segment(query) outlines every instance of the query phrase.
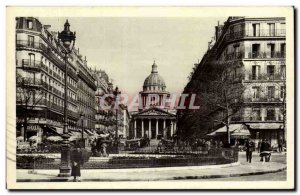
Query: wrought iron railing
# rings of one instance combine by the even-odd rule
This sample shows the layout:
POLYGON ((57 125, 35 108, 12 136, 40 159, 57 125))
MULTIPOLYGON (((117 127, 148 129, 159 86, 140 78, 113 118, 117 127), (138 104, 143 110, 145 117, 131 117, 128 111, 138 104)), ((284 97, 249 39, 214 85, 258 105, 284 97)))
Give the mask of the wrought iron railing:
POLYGON ((244 30, 233 32, 229 32, 224 36, 225 41, 230 41, 242 38, 251 37, 281 37, 286 36, 286 30, 284 29, 273 29, 275 30, 267 29, 260 29, 256 31, 252 30, 244 30))
POLYGON ((267 97, 259 97, 255 98, 251 97, 248 97, 244 99, 244 102, 259 102, 257 103, 262 102, 281 102, 283 101, 279 98, 277 98, 273 97, 275 98, 267 97))
POLYGON ((37 68, 37 69, 41 68, 41 62, 36 60, 22 59, 21 64, 22 67, 25 68, 37 68))
POLYGON ((272 74, 268 74, 264 75, 260 74, 261 75, 255 74, 249 74, 249 80, 284 80, 285 78, 284 74, 280 73, 276 73, 272 74))
MULTIPOLYGON (((119 151, 119 154, 111 154, 108 156, 106 149, 102 149, 100 156, 93 157, 89 151, 82 152, 82 169, 92 169, 135 168, 158 167, 166 167, 189 166, 214 165, 234 163, 238 161, 238 149, 234 148, 199 149, 182 152, 178 151, 171 153, 162 152, 156 147, 154 147, 155 152, 139 153, 134 153, 131 151, 119 151)), ((17 169, 58 169, 60 164, 60 154, 46 153, 41 151, 30 154, 17 154, 17 169)))
POLYGON ((253 59, 258 59, 273 58, 285 58, 286 55, 285 52, 268 52, 254 51, 256 52, 252 51, 254 52, 248 52, 248 55, 246 55, 246 58, 253 59))

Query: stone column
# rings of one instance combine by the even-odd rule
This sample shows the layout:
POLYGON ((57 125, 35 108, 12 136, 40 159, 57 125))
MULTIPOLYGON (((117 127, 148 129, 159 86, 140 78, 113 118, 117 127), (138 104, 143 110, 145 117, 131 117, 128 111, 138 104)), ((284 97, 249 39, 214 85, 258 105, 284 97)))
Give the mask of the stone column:
POLYGON ((144 121, 145 120, 141 119, 142 122, 141 123, 142 134, 141 136, 143 139, 144 135, 144 121))
POLYGON ((156 138, 157 140, 158 132, 158 119, 156 119, 156 138))
POLYGON ((176 133, 177 131, 177 125, 175 121, 174 124, 174 129, 173 133, 176 133))
POLYGON ((134 137, 135 139, 137 134, 136 129, 136 119, 134 119, 134 137))
POLYGON ((163 119, 163 137, 166 137, 166 119, 163 119))
POLYGON ((163 135, 162 135, 165 139, 166 135, 166 119, 164 119, 163 126, 163 135))
POLYGON ((151 126, 151 119, 149 119, 149 139, 153 138, 152 137, 151 126))
POLYGON ((173 135, 173 121, 171 121, 171 125, 170 134, 171 138, 173 135))

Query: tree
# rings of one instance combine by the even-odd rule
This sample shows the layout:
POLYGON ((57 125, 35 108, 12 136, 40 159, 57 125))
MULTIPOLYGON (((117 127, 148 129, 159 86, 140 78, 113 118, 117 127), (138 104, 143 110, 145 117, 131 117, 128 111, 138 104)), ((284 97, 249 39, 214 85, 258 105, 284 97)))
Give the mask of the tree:
POLYGON ((192 111, 188 110, 183 111, 184 114, 180 114, 179 123, 180 129, 184 130, 181 135, 186 138, 195 136, 200 137, 205 135, 214 127, 214 121, 224 125, 227 127, 228 141, 230 141, 229 127, 230 123, 230 118, 240 111, 244 101, 244 93, 247 86, 242 81, 245 76, 244 68, 242 64, 235 64, 231 65, 223 64, 219 62, 211 61, 212 62, 207 62, 205 66, 200 67, 199 71, 195 71, 193 78, 188 84, 184 91, 186 93, 195 93, 199 100, 197 104, 201 109, 192 111))
POLYGON ((36 106, 40 104, 44 96, 44 94, 40 87, 41 87, 42 81, 34 78, 24 77, 19 73, 17 71, 16 78, 16 97, 17 103, 17 124, 22 125, 23 125, 24 129, 24 141, 26 141, 27 130, 29 118, 34 115, 34 111, 36 107, 36 106))

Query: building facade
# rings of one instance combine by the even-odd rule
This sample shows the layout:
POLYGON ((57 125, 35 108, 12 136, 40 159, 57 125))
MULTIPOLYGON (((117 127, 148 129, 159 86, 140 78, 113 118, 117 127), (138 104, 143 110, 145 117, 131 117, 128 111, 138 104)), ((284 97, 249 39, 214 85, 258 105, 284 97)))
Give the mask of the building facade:
POLYGON ((118 136, 123 138, 127 138, 129 133, 129 126, 130 116, 126 105, 121 104, 117 110, 112 106, 113 102, 115 101, 113 91, 114 93, 113 86, 113 82, 109 81, 109 77, 105 71, 101 70, 94 70, 94 74, 96 78, 96 82, 97 88, 95 95, 96 109, 96 127, 95 125, 96 131, 100 134, 110 134, 112 137, 115 136, 116 130, 118 127, 118 136), (116 125, 118 121, 118 126, 116 125))
MULTIPOLYGON (((25 140, 33 136, 37 136, 37 142, 41 142, 47 135, 60 135, 63 133, 64 85, 64 80, 65 76, 64 71, 65 66, 64 55, 62 52, 62 47, 57 38, 57 33, 50 31, 50 26, 42 24, 38 19, 30 17, 18 17, 16 20, 16 89, 17 129, 17 136, 23 136, 25 140)), ((76 132, 81 132, 82 126, 80 120, 80 113, 84 113, 87 117, 86 128, 92 131, 94 130, 95 101, 89 101, 94 98, 96 88, 92 74, 89 72, 86 62, 82 61, 78 50, 70 54, 67 62, 68 70, 68 126, 71 136, 78 136, 76 132)))
POLYGON ((94 70, 94 74, 96 78, 96 83, 97 89, 95 95, 96 105, 96 127, 95 125, 96 131, 100 134, 106 134, 113 131, 115 128, 114 115, 115 117, 113 110, 109 108, 110 109, 106 109, 100 104, 102 100, 104 105, 105 106, 109 106, 110 104, 110 99, 108 98, 104 98, 105 96, 106 95, 112 94, 113 90, 113 86, 112 82, 109 81, 109 77, 105 71, 101 70, 94 70))
POLYGON ((143 87, 143 91, 140 92, 139 100, 141 105, 138 112, 132 112, 132 130, 130 134, 130 138, 145 138, 156 139, 165 138, 169 139, 173 136, 176 131, 176 114, 172 113, 167 104, 165 104, 166 100, 170 97, 170 93, 166 90, 166 86, 164 81, 162 77, 158 73, 157 66, 155 62, 152 66, 152 70, 150 75, 145 79, 143 87))
MULTIPOLYGON (((194 131, 198 131, 200 136, 222 134, 220 129, 226 124, 243 124, 244 132, 249 132, 249 134, 233 136, 236 128, 229 128, 232 134, 231 139, 248 138, 254 139, 257 142, 262 139, 266 139, 271 142, 272 146, 276 147, 280 141, 284 141, 286 136, 285 123, 285 118, 286 70, 286 35, 285 18, 258 18, 236 17, 229 17, 227 21, 222 25, 217 25, 214 39, 208 44, 208 50, 200 62, 195 65, 195 70, 191 75, 190 80, 185 88, 184 93, 191 92, 196 93, 201 98, 202 109, 192 114, 185 111, 180 111, 180 124, 183 132, 187 131, 188 126, 187 123, 192 116, 198 116, 199 120, 195 126, 194 131), (229 109, 223 109, 215 105, 213 106, 208 104, 205 98, 210 94, 219 94, 212 91, 215 89, 221 89, 212 84, 219 80, 223 82, 223 87, 226 91, 228 95, 226 101, 229 109), (240 100, 236 95, 240 93, 240 100), (224 85, 229 79, 228 85, 224 85)), ((219 103, 225 103, 224 99, 219 98, 219 103)))

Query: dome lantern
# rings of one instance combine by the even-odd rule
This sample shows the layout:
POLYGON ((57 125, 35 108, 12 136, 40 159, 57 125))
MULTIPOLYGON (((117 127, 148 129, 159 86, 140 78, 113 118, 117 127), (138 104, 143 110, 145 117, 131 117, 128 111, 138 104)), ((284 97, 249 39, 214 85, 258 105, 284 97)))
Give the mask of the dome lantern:
POLYGON ((155 62, 155 59, 154 62, 152 66, 152 72, 150 73, 158 73, 157 66, 155 62))
POLYGON ((155 91, 157 92, 162 91, 160 92, 165 91, 166 86, 164 80, 158 73, 157 66, 155 62, 155 60, 152 66, 152 70, 150 75, 145 79, 143 87, 143 91, 155 91))

